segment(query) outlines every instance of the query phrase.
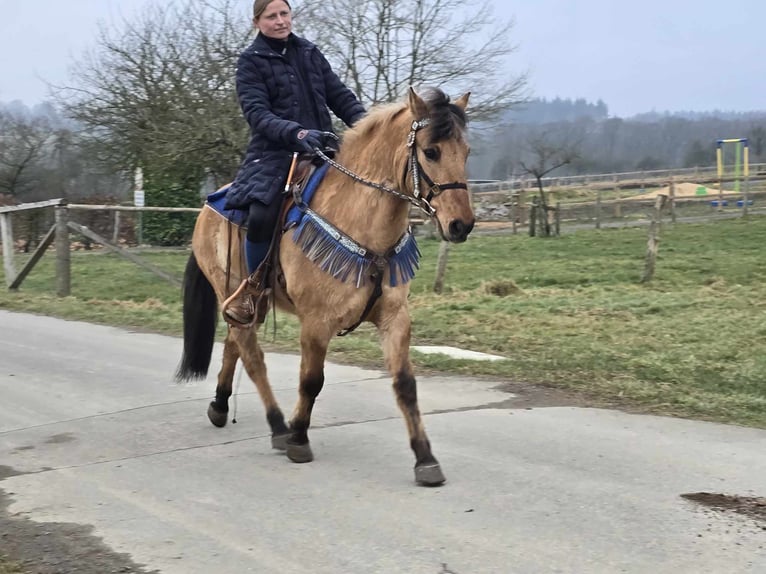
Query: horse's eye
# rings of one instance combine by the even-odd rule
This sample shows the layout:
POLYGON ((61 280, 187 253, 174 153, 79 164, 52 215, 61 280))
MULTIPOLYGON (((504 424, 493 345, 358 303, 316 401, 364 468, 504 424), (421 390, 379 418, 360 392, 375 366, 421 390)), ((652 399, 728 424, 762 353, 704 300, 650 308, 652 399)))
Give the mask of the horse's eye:
POLYGON ((438 148, 427 148, 423 150, 425 157, 430 161, 438 161, 440 157, 440 152, 438 148))

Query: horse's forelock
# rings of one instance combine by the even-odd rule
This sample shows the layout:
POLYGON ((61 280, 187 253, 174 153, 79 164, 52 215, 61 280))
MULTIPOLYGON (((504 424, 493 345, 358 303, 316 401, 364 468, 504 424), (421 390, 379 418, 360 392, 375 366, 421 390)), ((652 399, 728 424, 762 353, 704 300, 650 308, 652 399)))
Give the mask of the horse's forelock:
POLYGON ((441 89, 435 88, 427 88, 420 93, 421 97, 428 106, 431 121, 430 128, 430 139, 432 143, 455 138, 459 136, 465 129, 467 125, 467 116, 464 110, 451 102, 449 96, 444 93, 441 89))

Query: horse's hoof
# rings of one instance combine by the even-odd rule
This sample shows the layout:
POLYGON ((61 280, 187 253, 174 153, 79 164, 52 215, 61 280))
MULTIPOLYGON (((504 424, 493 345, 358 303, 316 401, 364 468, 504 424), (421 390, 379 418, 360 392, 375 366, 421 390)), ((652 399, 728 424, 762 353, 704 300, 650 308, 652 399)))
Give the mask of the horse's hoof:
POLYGON ((272 434, 271 440, 272 448, 277 450, 284 451, 287 449, 287 440, 292 435, 288 432, 289 433, 277 434, 272 434))
POLYGON ((305 463, 313 461, 313 455, 309 443, 300 445, 287 442, 286 445, 286 452, 287 456, 292 462, 299 463, 305 463))
POLYGON ((415 470, 415 477, 416 483, 422 486, 438 486, 444 483, 446 479, 442 472, 439 463, 430 463, 426 464, 416 465, 415 470))
POLYGON ((212 424, 219 428, 224 427, 227 423, 227 418, 228 412, 222 412, 217 410, 215 406, 215 402, 211 402, 207 411, 208 417, 212 424))

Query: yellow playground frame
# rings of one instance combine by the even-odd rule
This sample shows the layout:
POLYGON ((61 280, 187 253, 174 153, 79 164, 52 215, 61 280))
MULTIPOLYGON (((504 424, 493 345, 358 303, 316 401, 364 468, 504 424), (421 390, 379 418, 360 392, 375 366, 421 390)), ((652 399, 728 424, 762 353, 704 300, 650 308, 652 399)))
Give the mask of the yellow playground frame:
POLYGON ((733 145, 735 157, 733 167, 734 189, 736 193, 743 192, 743 198, 737 201, 738 205, 741 202, 744 214, 747 214, 749 201, 748 197, 749 185, 749 147, 747 138, 735 138, 731 139, 719 139, 716 143, 716 152, 719 198, 717 205, 720 211, 725 204, 723 200, 723 183, 724 173, 726 165, 724 161, 724 148, 728 145, 733 145), (741 182, 744 182, 744 186, 741 190, 741 182))

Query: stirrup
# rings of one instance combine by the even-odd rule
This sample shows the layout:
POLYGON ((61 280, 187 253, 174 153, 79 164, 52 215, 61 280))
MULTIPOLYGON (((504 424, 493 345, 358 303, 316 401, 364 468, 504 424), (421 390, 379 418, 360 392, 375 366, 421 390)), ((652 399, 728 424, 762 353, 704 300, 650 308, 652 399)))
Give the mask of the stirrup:
POLYGON ((255 306, 253 303, 253 295, 251 294, 252 286, 248 279, 243 280, 239 287, 222 304, 221 312, 225 321, 230 327, 239 328, 249 328, 254 324, 256 319, 255 306), (230 307, 235 304, 240 302, 241 299, 244 299, 249 308, 248 317, 243 318, 248 320, 245 322, 239 319, 237 314, 230 314, 230 307))

